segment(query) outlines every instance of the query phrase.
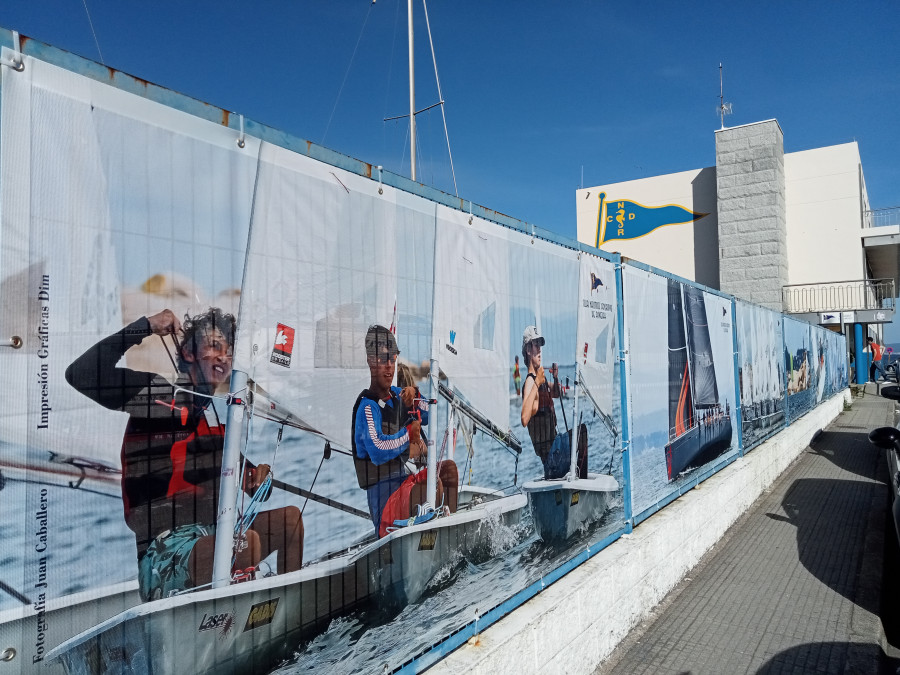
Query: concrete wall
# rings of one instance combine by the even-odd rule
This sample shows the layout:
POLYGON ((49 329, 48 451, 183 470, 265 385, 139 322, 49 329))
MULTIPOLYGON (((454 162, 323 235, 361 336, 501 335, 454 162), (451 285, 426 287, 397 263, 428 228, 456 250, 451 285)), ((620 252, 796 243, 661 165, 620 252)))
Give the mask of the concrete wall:
POLYGON ((433 675, 514 673, 521 675, 544 673, 590 673, 638 623, 648 617, 652 610, 807 446, 815 432, 832 422, 843 409, 846 394, 835 396, 712 477, 636 527, 632 534, 618 540, 427 671, 433 675))
POLYGON ((640 238, 605 242, 600 248, 665 269, 672 273, 712 287, 718 287, 718 268, 717 227, 715 193, 715 169, 710 167, 701 169, 576 190, 577 235, 578 241, 591 245, 596 245, 599 210, 599 193, 605 192, 610 202, 620 199, 636 201, 646 206, 679 205, 694 212, 710 214, 694 222, 662 227, 640 238))
POLYGON ((720 275, 719 289, 777 311, 782 311, 782 289, 788 279, 788 265, 785 202, 785 173, 782 130, 775 119, 763 122, 716 131, 716 164, 720 275))
POLYGON ((856 142, 793 153, 785 155, 788 274, 790 284, 798 284, 858 280, 864 278, 864 259, 861 243, 862 213, 866 200, 861 172, 859 150, 856 142))

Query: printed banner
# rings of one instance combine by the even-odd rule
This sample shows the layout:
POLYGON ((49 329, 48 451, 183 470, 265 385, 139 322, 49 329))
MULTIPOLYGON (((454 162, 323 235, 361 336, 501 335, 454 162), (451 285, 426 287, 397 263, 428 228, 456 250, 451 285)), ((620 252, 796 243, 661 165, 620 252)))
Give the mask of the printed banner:
POLYGON ((721 458, 737 451, 737 440, 731 311, 731 301, 692 286, 626 265, 624 269, 624 294, 629 373, 627 383, 631 434, 631 480, 633 511, 636 516, 654 507, 694 478, 697 472, 721 458))
POLYGON ((814 408, 823 393, 819 391, 819 376, 820 366, 819 349, 820 343, 813 334, 813 327, 808 323, 788 317, 784 317, 784 359, 786 378, 787 408, 790 421, 794 421, 814 408))
POLYGON ((738 300, 736 304, 737 337, 739 357, 739 367, 738 376, 740 385, 742 430, 744 451, 747 451, 785 426, 785 384, 783 350, 782 314, 738 300))
POLYGON ((0 349, 0 377, 7 396, 0 414, 1 528, 3 539, 0 561, 0 628, 4 645, 15 646, 21 667, 47 672, 48 653, 62 642, 140 600, 138 590, 140 542, 146 540, 145 503, 122 500, 141 491, 131 480, 137 427, 160 413, 180 420, 182 407, 172 394, 179 363, 184 363, 177 329, 212 306, 236 312, 247 237, 257 146, 251 139, 241 150, 230 131, 26 57, 22 73, 4 69, 0 125, 2 228, 0 321, 7 332, 22 337, 21 349, 0 349), (160 386, 138 404, 134 397, 153 376, 158 373, 160 386))

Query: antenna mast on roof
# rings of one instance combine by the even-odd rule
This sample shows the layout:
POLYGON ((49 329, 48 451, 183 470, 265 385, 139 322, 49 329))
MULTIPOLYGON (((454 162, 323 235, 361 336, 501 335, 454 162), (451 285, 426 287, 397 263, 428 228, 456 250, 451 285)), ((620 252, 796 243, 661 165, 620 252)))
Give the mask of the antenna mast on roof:
POLYGON ((721 119, 721 129, 725 129, 724 122, 724 116, 732 114, 732 104, 724 102, 723 83, 723 66, 721 61, 719 65, 720 77, 720 104, 717 110, 721 119))

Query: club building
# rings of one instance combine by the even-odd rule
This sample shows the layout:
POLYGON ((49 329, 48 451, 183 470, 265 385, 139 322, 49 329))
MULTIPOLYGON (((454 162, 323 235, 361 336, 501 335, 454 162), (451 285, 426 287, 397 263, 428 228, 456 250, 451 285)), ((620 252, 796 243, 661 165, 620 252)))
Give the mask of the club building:
MULTIPOLYGON (((870 207, 857 142, 785 154, 782 130, 775 119, 715 131, 716 166, 580 189, 576 193, 578 239, 772 309, 792 313, 805 320, 846 332, 849 349, 861 352, 866 332, 880 339, 882 325, 893 320, 900 262, 900 209, 873 211, 870 207)), ((860 369, 856 381, 865 381, 867 373, 860 369)))

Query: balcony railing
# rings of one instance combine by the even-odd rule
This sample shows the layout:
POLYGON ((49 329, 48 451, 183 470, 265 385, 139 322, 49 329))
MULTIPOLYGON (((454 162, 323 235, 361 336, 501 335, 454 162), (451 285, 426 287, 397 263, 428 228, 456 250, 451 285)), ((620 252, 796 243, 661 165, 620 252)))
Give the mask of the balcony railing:
POLYGON ((900 207, 891 207, 866 211, 864 212, 863 223, 863 227, 867 228, 897 225, 900 225, 900 207))
POLYGON ((859 280, 828 283, 791 285, 782 287, 784 312, 792 313, 800 313, 846 311, 893 308, 895 301, 894 279, 885 279, 859 280))

